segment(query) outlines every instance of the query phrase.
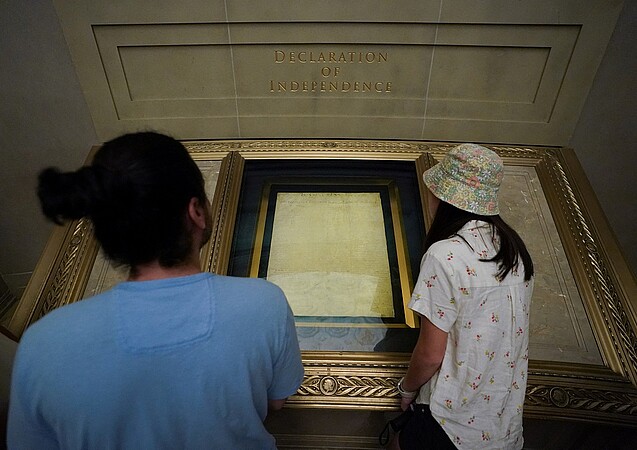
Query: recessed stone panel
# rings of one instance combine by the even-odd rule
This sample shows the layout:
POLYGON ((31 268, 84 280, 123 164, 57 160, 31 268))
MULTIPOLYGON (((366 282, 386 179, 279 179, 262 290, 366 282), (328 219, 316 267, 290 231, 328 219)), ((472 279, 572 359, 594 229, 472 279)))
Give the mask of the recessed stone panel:
POLYGON ((431 99, 453 101, 458 100, 486 102, 501 102, 531 104, 535 102, 550 50, 550 48, 535 47, 479 46, 441 46, 436 48, 429 95, 431 99))
POLYGON ((424 80, 427 76, 427 63, 430 58, 430 50, 416 47, 412 49, 399 46, 305 44, 307 45, 283 45, 237 46, 235 51, 236 59, 236 69, 241 81, 238 92, 240 97, 254 97, 269 93, 284 97, 308 96, 317 97, 332 97, 339 96, 373 98, 383 95, 389 99, 399 97, 424 97, 426 86, 424 80), (262 69, 258 71, 251 69, 251 63, 262 69), (399 85, 399 93, 395 90, 399 85))
POLYGON ((366 124, 374 122, 373 138, 505 142, 547 145, 564 145, 574 126, 619 9, 614 5, 601 11, 602 0, 587 0, 576 5, 569 0, 545 1, 512 5, 500 0, 488 2, 349 1, 248 3, 244 0, 228 2, 189 0, 182 5, 166 5, 158 10, 146 2, 104 6, 103 2, 88 0, 81 5, 77 2, 56 3, 98 135, 107 140, 114 132, 159 127, 180 138, 320 137, 359 138, 366 124))
POLYGON ((419 136, 422 131, 422 120, 418 118, 404 118, 387 116, 365 117, 353 117, 345 114, 341 116, 307 116, 303 117, 295 116, 245 116, 240 119, 240 128, 243 135, 248 136, 259 135, 268 138, 284 137, 289 138, 298 138, 299 136, 317 138, 332 134, 336 136, 347 136, 360 139, 375 138, 388 134, 389 129, 395 136, 406 135, 419 136))
POLYGON ((256 2, 248 0, 227 1, 228 18, 232 21, 268 21, 279 22, 288 20, 295 21, 349 21, 354 22, 383 20, 388 22, 401 21, 435 21, 439 16, 442 0, 425 1, 397 0, 388 1, 384 0, 324 0, 320 1, 306 0, 287 1, 283 0, 275 0, 264 2, 256 2))
POLYGON ((209 99, 235 96, 231 68, 226 62, 230 60, 229 46, 197 45, 171 45, 169 46, 122 46, 118 48, 129 95, 130 101, 182 99, 209 99))
POLYGON ((231 60, 231 49, 228 43, 227 27, 212 24, 160 25, 102 25, 93 27, 96 42, 100 50, 101 61, 117 116, 121 120, 139 120, 188 117, 194 118, 227 116, 236 117, 235 91, 231 60))

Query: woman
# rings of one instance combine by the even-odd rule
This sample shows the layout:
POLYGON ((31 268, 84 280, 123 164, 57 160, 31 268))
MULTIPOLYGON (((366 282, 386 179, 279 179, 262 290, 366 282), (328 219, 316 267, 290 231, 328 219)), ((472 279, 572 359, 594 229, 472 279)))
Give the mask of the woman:
POLYGON ((528 324, 534 272, 531 258, 521 238, 500 218, 497 196, 503 174, 503 163, 497 154, 487 148, 473 144, 461 144, 450 151, 441 163, 426 171, 423 176, 430 193, 430 209, 435 218, 427 235, 420 273, 409 305, 421 318, 421 330, 406 375, 398 384, 402 410, 412 409, 415 413, 393 442, 393 448, 407 450, 419 448, 521 449, 523 445, 522 430, 522 409, 524 401, 528 360, 528 324))

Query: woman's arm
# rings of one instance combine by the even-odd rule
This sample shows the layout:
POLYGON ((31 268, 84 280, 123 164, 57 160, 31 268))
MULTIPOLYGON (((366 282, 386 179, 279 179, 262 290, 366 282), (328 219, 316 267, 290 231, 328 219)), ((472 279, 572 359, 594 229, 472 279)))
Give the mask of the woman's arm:
MULTIPOLYGON (((416 345, 413 351, 408 369, 402 383, 402 388, 406 391, 416 391, 424 384, 429 381, 439 368, 444 357, 447 343, 448 333, 443 331, 432 324, 430 320, 421 315, 421 325, 419 337, 416 345)), ((405 397, 400 404, 404 411, 414 399, 405 397)))

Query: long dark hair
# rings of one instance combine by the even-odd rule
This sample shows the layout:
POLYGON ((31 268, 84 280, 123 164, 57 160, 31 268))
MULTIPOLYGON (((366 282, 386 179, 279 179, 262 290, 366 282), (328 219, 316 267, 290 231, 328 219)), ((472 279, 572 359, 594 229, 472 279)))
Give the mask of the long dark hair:
POLYGON ((477 220, 489 223, 493 232, 499 236, 500 246, 496 255, 490 259, 480 259, 486 262, 496 262, 498 266, 498 271, 495 275, 501 280, 505 278, 509 272, 517 270, 521 258, 524 268, 524 281, 530 280, 534 273, 533 263, 529 253, 522 239, 499 215, 489 216, 480 215, 465 211, 441 200, 434 219, 425 239, 424 248, 425 253, 434 243, 454 236, 468 221, 477 220))
POLYGON ((38 193, 43 213, 50 219, 59 224, 67 220, 88 217, 93 223, 96 237, 108 258, 116 264, 129 266, 134 270, 137 265, 157 261, 164 267, 172 267, 184 262, 191 249, 191 238, 186 228, 185 213, 191 198, 195 197, 203 202, 207 200, 201 173, 183 145, 171 137, 152 132, 143 132, 123 135, 104 144, 97 152, 91 164, 73 172, 61 172, 54 168, 44 169, 39 176, 38 193))

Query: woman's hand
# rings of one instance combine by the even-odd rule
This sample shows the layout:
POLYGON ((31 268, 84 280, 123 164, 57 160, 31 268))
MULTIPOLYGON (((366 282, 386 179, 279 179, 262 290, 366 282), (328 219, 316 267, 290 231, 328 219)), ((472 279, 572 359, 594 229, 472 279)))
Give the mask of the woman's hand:
POLYGON ((410 398, 402 397, 401 400, 401 408, 404 412, 405 411, 409 408, 409 405, 416 399, 414 398, 410 398))

